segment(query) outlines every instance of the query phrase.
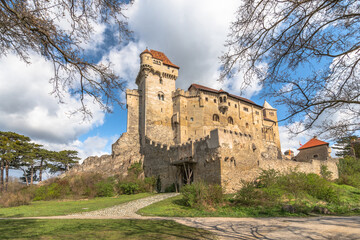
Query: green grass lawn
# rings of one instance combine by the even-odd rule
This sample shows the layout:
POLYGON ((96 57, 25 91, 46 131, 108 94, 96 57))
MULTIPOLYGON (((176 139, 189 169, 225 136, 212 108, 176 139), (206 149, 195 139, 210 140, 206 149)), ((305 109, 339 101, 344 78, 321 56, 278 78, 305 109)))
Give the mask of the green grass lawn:
MULTIPOLYGON (((290 213, 282 211, 280 206, 272 207, 267 207, 259 206, 255 207, 241 206, 236 206, 233 204, 225 204, 209 210, 201 210, 185 206, 182 201, 182 195, 180 195, 175 197, 166 199, 162 201, 158 202, 139 210, 138 213, 145 216, 183 217, 269 217, 292 216, 292 217, 299 216, 310 216, 304 213, 290 213)), ((327 205, 327 208, 336 215, 360 215, 360 189, 345 185, 335 185, 341 193, 340 196, 340 203, 327 205), (357 209, 354 211, 348 211, 348 209, 357 209)), ((231 202, 232 195, 227 195, 227 203, 231 202)))
POLYGON ((30 204, 32 205, 25 205, 17 207, 4 208, 0 208, 0 217, 27 217, 48 216, 52 216, 65 215, 75 213, 91 211, 109 207, 131 201, 146 197, 153 195, 149 193, 138 193, 140 194, 128 195, 121 195, 117 197, 108 197, 98 198, 86 200, 79 200, 59 201, 55 200, 49 201, 35 201, 30 204))
POLYGON ((177 223, 173 221, 147 220, 116 220, 112 219, 98 220, 59 219, 51 220, 26 219, 24 220, 0 220, 0 233, 1 239, 98 239, 147 239, 154 239, 158 240, 165 239, 215 239, 211 233, 205 230, 188 227, 177 223))

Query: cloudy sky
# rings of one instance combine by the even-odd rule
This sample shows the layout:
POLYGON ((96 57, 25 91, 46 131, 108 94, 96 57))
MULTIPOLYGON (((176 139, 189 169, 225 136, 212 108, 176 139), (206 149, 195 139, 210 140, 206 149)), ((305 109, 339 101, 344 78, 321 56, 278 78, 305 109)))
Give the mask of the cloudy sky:
MULTIPOLYGON (((121 46, 108 44, 104 51, 103 45, 108 43, 104 25, 99 24, 94 27, 96 31, 91 42, 85 48, 96 53, 99 60, 112 62, 116 72, 126 80, 129 88, 135 88, 135 78, 139 69, 139 55, 146 47, 164 52, 172 62, 181 67, 177 83, 177 87, 185 89, 192 83, 198 83, 217 89, 222 88, 234 94, 240 93, 241 76, 228 82, 221 83, 217 81, 220 66, 219 57, 224 49, 224 45, 230 24, 240 1, 228 0, 220 4, 216 1, 200 0, 194 1, 172 0, 137 0, 133 6, 126 12, 130 28, 135 33, 132 40, 121 46)), ((64 96, 65 104, 59 104, 54 96, 50 94, 52 90, 49 80, 53 75, 50 63, 35 54, 31 54, 31 64, 27 65, 17 57, 11 54, 0 59, 0 130, 5 131, 12 131, 26 135, 35 141, 52 150, 73 149, 79 151, 79 155, 83 159, 91 155, 99 155, 111 152, 111 145, 126 129, 126 110, 115 106, 113 114, 105 114, 89 100, 88 104, 93 112, 93 118, 88 120, 84 121, 81 115, 69 115, 70 112, 78 107, 80 103, 69 95, 64 96)), ((303 143, 310 138, 305 134, 294 139, 288 139, 285 127, 280 127, 282 150, 299 148, 299 140, 303 143)), ((262 88, 257 85, 246 91, 244 97, 250 98, 259 104, 263 105, 263 99, 258 99, 256 95, 262 88)), ((279 108, 280 117, 283 113, 279 108)), ((123 94, 118 97, 123 98, 123 94)))

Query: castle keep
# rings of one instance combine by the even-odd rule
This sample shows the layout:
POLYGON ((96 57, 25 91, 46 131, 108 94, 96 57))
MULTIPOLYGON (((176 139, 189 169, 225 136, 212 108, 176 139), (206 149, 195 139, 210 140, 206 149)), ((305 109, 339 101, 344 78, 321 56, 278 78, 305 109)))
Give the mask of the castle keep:
POLYGON ((327 159, 308 159, 302 162, 294 161, 283 156, 281 150, 277 117, 277 111, 267 101, 261 106, 248 99, 237 96, 222 90, 218 90, 193 83, 187 90, 176 89, 175 84, 179 71, 179 67, 172 63, 164 53, 152 50, 145 50, 140 55, 140 68, 136 81, 138 89, 126 91, 126 100, 128 113, 127 120, 127 132, 122 135, 117 142, 113 144, 112 155, 88 158, 77 171, 93 169, 106 164, 110 167, 104 171, 115 172, 125 172, 128 166, 133 162, 142 161, 144 169, 145 176, 154 176, 161 179, 162 190, 175 183, 180 186, 195 181, 203 181, 208 183, 221 184, 227 193, 238 190, 241 186, 241 180, 252 180, 264 169, 273 169, 284 171, 295 169, 299 171, 319 173, 322 165, 326 165, 333 173, 333 177, 337 178, 337 169, 334 161, 327 159))

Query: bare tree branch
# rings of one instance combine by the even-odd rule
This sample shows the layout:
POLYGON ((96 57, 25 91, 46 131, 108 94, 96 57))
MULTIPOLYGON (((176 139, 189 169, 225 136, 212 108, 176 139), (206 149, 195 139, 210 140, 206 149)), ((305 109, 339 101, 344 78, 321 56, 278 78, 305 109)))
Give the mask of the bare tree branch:
POLYGON ((245 70, 242 88, 244 89, 250 85, 259 81, 263 84, 264 96, 275 98, 278 104, 287 106, 288 111, 286 117, 282 120, 289 124, 299 122, 302 127, 292 131, 296 134, 311 129, 317 129, 319 135, 323 134, 330 138, 338 138, 345 135, 350 135, 359 130, 360 122, 360 31, 360 2, 355 0, 244 0, 236 13, 237 19, 230 25, 230 33, 226 43, 227 51, 222 55, 221 60, 223 64, 220 80, 228 79, 245 70))

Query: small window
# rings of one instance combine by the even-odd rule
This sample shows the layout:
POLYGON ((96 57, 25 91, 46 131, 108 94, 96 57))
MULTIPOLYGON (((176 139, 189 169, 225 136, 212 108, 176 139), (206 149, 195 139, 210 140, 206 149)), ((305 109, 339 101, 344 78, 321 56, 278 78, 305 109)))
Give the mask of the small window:
POLYGON ((255 114, 258 115, 259 115, 259 111, 255 111, 255 114))
POLYGON ((219 98, 220 103, 222 103, 222 97, 219 98))
POLYGON ((160 77, 159 83, 160 81, 160 84, 163 84, 163 81, 160 77))
POLYGON ((161 95, 161 100, 164 101, 164 95, 161 95))
POLYGON ((231 105, 229 101, 228 104, 229 107, 231 105))
POLYGON ((161 100, 161 96, 162 95, 158 94, 158 99, 161 100))
POLYGON ((232 125, 234 124, 233 119, 232 117, 228 117, 228 123, 232 125))
POLYGON ((274 112, 269 112, 270 117, 271 116, 274 116, 274 112))
POLYGON ((192 117, 191 116, 190 121, 194 121, 194 118, 192 117))
POLYGON ((237 108, 237 104, 235 104, 235 108, 237 108))
POLYGON ((316 154, 312 156, 315 158, 318 158, 318 155, 316 154))
POLYGON ((219 122, 219 116, 216 114, 214 114, 213 117, 213 121, 215 121, 219 122))
POLYGON ((216 103, 216 99, 214 99, 214 103, 216 103))
POLYGON ((223 101, 226 102, 226 97, 223 97, 223 101))
POLYGON ((246 112, 250 111, 249 110, 247 107, 245 107, 242 109, 246 112))
POLYGON ((208 99, 209 98, 205 97, 205 101, 208 101, 208 99))
POLYGON ((249 128, 249 124, 247 122, 246 124, 246 128, 249 128))

